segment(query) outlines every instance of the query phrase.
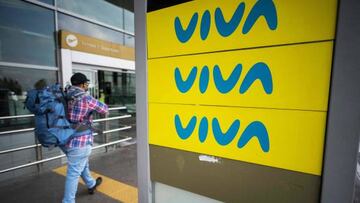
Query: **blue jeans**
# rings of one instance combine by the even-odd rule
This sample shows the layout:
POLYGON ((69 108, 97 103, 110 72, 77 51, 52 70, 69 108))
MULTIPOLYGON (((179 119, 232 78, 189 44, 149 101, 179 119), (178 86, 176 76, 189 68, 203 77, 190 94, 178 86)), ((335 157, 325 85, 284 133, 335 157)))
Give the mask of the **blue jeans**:
POLYGON ((67 158, 67 170, 64 195, 62 203, 74 203, 78 185, 80 175, 87 187, 87 188, 91 188, 95 186, 96 182, 92 177, 90 173, 88 159, 91 153, 92 146, 88 145, 85 147, 66 148, 64 147, 60 149, 66 154, 67 158))

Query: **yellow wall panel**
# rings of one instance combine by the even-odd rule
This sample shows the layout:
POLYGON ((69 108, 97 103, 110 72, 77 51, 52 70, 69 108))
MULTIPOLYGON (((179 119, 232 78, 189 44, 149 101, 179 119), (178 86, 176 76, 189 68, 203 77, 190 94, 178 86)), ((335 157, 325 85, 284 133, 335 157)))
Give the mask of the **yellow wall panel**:
MULTIPOLYGON (((323 111, 327 111, 330 73, 331 72, 332 42, 322 42, 320 43, 313 43, 296 45, 265 48, 216 53, 156 59, 148 60, 149 102, 162 103, 174 103, 195 104, 218 105, 250 107, 280 108, 287 109, 299 109, 323 111), (270 72, 272 84, 272 92, 268 94, 259 79, 255 80, 245 93, 240 92, 241 86, 245 84, 245 77, 249 76, 250 70, 258 63, 263 63, 267 65, 270 72), (240 75, 230 91, 221 93, 215 84, 214 71, 215 64, 218 66, 224 80, 228 79, 239 63, 242 67, 240 75), (189 76, 195 65, 198 68, 191 87, 185 92, 181 92, 176 83, 175 74, 177 68, 184 82, 189 76), (202 71, 205 65, 208 66, 209 74, 209 79, 206 91, 202 92, 200 88, 200 81, 202 71)), ((257 74, 263 74, 263 70, 257 74)))
POLYGON ((186 54, 198 53, 254 47, 294 43, 334 39, 334 35, 336 18, 337 0, 303 0, 301 1, 295 0, 196 0, 167 8, 147 13, 147 24, 148 58, 186 54))
POLYGON ((326 116, 326 112, 278 110, 246 108, 201 106, 187 105, 149 104, 149 144, 162 146, 217 156, 237 160, 306 173, 317 175, 321 175, 326 116), (252 137, 243 147, 239 148, 238 143, 239 139, 245 135, 244 130, 254 122, 262 123, 266 130, 269 143, 267 149, 262 147, 256 137, 252 137), (240 126, 228 144, 221 145, 214 137, 212 121, 215 117, 218 121, 221 132, 225 133, 237 119, 239 122, 240 126), (186 128, 192 117, 195 116, 196 120, 193 130, 189 137, 185 139, 181 139, 176 129, 175 118, 178 114, 182 128, 186 128), (199 136, 200 120, 205 116, 208 121, 208 133, 206 138, 201 142, 199 136))

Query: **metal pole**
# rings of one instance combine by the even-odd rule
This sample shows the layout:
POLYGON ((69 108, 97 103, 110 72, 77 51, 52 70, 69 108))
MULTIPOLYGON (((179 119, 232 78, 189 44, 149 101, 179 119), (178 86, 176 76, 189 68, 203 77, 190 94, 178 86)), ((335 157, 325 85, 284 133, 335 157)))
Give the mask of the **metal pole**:
POLYGON ((0 120, 7 119, 23 118, 34 117, 34 114, 25 114, 27 115, 22 115, 12 116, 8 116, 0 117, 0 120))
MULTIPOLYGON (((34 137, 36 148, 35 146, 36 160, 38 161, 42 160, 42 149, 41 144, 39 147, 39 143, 37 138, 35 134, 34 133, 34 137)), ((38 164, 37 165, 37 170, 38 174, 40 174, 42 167, 42 165, 38 164)))
MULTIPOLYGON (((54 160, 64 157, 66 156, 64 155, 60 155, 58 156, 57 156, 45 159, 22 165, 6 169, 0 171, 0 174, 11 171, 27 167, 40 164, 43 163, 54 160)), ((132 139, 133 138, 130 137, 126 138, 112 142, 97 146, 92 148, 93 149, 97 149, 102 147, 106 147, 107 146, 116 144, 127 141, 132 139)))
POLYGON ((97 122, 107 121, 120 119, 127 118, 131 117, 131 115, 124 115, 122 116, 110 117, 106 117, 101 119, 97 119, 93 121, 94 123, 97 122))
MULTIPOLYGON (((105 137, 105 143, 108 143, 108 136, 105 132, 109 129, 109 122, 110 121, 106 120, 104 125, 105 127, 103 132, 105 137)), ((108 152, 108 146, 106 146, 105 149, 106 152, 108 152)), ((108 116, 107 114, 105 117, 105 120, 108 116)))
MULTIPOLYGON (((107 118, 97 119, 93 121, 94 123, 99 122, 107 121, 111 120, 122 119, 131 117, 131 115, 122 115, 124 116, 111 117, 107 118)), ((0 132, 0 135, 7 134, 23 132, 33 131, 35 129, 33 128, 27 128, 25 129, 13 130, 0 132)))
POLYGON ((152 191, 150 178, 149 159, 148 127, 148 108, 147 103, 148 103, 147 80, 147 67, 146 24, 146 9, 147 1, 141 0, 134 0, 135 18, 135 34, 136 38, 135 43, 135 50, 136 54, 135 58, 136 70, 136 112, 137 114, 136 118, 137 130, 136 134, 137 138, 137 159, 138 181, 138 199, 140 203, 152 203, 152 191))
POLYGON ((38 145, 34 144, 36 145, 31 145, 23 147, 15 148, 7 150, 1 151, 0 150, 0 155, 3 154, 9 153, 17 151, 19 151, 27 149, 36 148, 37 146, 41 146, 39 143, 38 145))

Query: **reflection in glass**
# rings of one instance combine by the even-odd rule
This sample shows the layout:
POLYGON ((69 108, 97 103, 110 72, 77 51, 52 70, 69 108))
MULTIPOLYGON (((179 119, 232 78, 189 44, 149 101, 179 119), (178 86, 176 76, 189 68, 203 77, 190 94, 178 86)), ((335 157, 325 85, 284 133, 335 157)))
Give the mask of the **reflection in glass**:
MULTIPOLYGON (((25 68, 6 67, 0 66, 0 117, 5 116, 25 115, 31 113, 24 107, 24 103, 26 96, 26 92, 31 89, 34 89, 36 85, 40 85, 40 80, 45 80, 47 84, 54 84, 57 80, 56 71, 45 70, 41 70, 25 68)), ((0 119, 0 131, 18 129, 30 127, 33 127, 32 118, 22 118, 18 119, 0 119)))
POLYGON ((36 0, 38 1, 52 5, 54 5, 54 0, 36 0))
POLYGON ((125 35, 125 46, 130 47, 135 47, 135 37, 129 35, 125 35))
POLYGON ((50 66, 56 66, 55 59, 55 42, 54 33, 55 29, 54 24, 54 12, 52 11, 32 4, 17 0, 0 0, 0 61, 45 65, 50 66))
POLYGON ((78 0, 74 1, 66 0, 57 0, 57 6, 68 11, 81 15, 86 17, 115 27, 123 30, 123 8, 117 6, 110 2, 105 1, 93 0, 78 0))
MULTIPOLYGON (((103 123, 104 129, 115 129, 120 128, 126 126, 131 126, 134 128, 130 131, 123 131, 120 133, 113 133, 107 134, 103 137, 105 142, 114 141, 122 138, 120 136, 131 136, 131 134, 134 134, 136 118, 135 113, 135 73, 130 73, 123 69, 124 72, 115 72, 99 70, 98 72, 99 88, 99 100, 104 102, 111 107, 127 106, 127 110, 117 111, 111 111, 111 117, 116 116, 127 114, 131 114, 133 116, 131 118, 109 121, 103 123)), ((102 140, 97 140, 100 142, 102 140)))
POLYGON ((77 33, 100 39, 124 45, 124 36, 122 33, 100 26, 72 17, 62 14, 58 14, 59 20, 59 29, 62 30, 67 30, 73 32, 77 32, 77 33))
MULTIPOLYGON (((131 11, 124 9, 124 19, 125 29, 126 31, 134 33, 134 13, 131 11)), ((131 47, 135 47, 135 38, 133 36, 125 34, 125 46, 131 47)))
POLYGON ((98 73, 99 83, 100 99, 110 106, 127 106, 129 112, 135 112, 135 74, 126 72, 120 72, 100 71, 99 69, 98 73))
POLYGON ((124 26, 125 24, 124 28, 126 31, 134 33, 134 12, 124 9, 124 26))

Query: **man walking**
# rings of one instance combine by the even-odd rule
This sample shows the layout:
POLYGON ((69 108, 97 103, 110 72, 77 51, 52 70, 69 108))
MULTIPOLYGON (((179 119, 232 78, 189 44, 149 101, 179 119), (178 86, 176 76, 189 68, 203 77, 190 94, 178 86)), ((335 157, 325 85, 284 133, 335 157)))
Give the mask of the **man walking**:
MULTIPOLYGON (((92 129, 86 128, 82 130, 78 130, 76 137, 72 138, 61 150, 67 155, 67 170, 63 203, 74 203, 78 185, 80 175, 87 187, 89 194, 93 194, 97 186, 101 184, 103 178, 99 177, 95 180, 90 174, 88 158, 90 157, 93 141, 92 129)), ((68 106, 69 121, 76 125, 91 126, 92 122, 91 112, 95 111, 101 114, 108 114, 108 108, 106 104, 100 102, 88 94, 85 94, 88 89, 89 81, 83 73, 75 73, 71 78, 71 82, 72 86, 68 89, 68 95, 82 95, 80 96, 74 97, 75 99, 69 101, 68 106)))

